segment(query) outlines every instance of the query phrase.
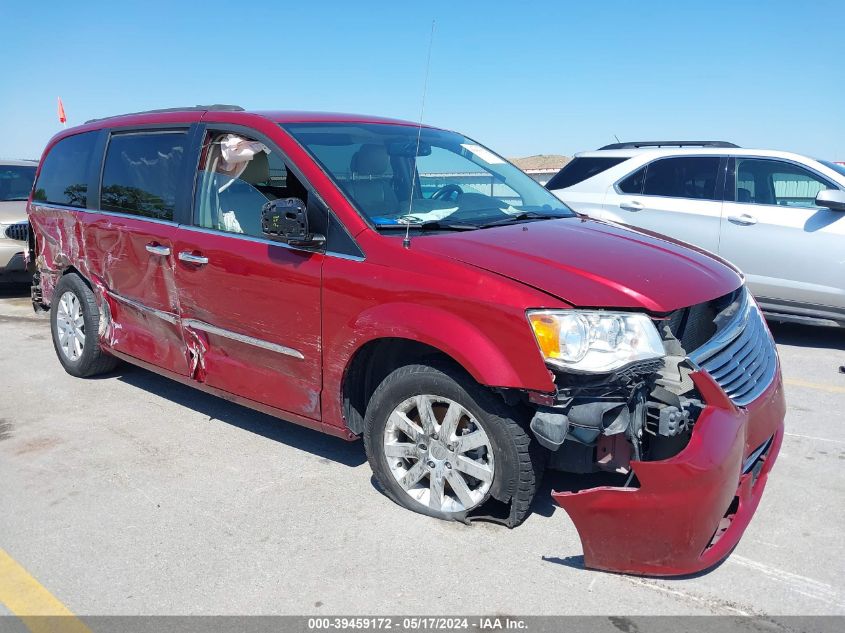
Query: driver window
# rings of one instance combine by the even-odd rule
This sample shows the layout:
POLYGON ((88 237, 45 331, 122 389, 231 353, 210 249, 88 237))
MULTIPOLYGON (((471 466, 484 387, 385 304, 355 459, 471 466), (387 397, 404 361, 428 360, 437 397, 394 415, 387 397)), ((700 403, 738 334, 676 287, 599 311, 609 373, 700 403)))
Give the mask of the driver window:
POLYGON ((198 170, 195 204, 195 215, 197 225, 205 228, 259 237, 264 237, 261 228, 261 211, 264 204, 278 198, 297 197, 307 202, 307 193, 305 188, 287 168, 281 156, 262 143, 242 135, 224 132, 210 132, 206 137, 198 170))
POLYGON ((736 201, 742 203, 815 208, 815 199, 818 192, 833 187, 808 171, 794 164, 777 160, 755 159, 737 159, 736 178, 736 201))
POLYGON ((432 146, 430 154, 417 156, 416 165, 423 198, 457 203, 459 199, 468 194, 472 197, 479 195, 492 197, 514 206, 521 206, 523 201, 516 191, 464 155, 465 150, 460 154, 441 147, 432 146))

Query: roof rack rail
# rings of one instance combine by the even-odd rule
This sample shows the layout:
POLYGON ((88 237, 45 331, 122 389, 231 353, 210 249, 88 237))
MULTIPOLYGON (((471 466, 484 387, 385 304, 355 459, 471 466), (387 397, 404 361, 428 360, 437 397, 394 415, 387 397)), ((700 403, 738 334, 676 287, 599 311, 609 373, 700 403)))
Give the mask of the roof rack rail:
POLYGON ((210 105, 202 105, 156 109, 127 113, 92 119, 85 121, 86 124, 113 118, 136 115, 176 112, 193 111, 244 111, 244 108, 236 105, 222 104, 212 104, 210 105))
POLYGON ((739 146, 733 143, 722 141, 642 141, 640 142, 629 142, 609 144, 598 149, 601 150, 634 149, 653 147, 701 147, 724 148, 739 148, 739 146))

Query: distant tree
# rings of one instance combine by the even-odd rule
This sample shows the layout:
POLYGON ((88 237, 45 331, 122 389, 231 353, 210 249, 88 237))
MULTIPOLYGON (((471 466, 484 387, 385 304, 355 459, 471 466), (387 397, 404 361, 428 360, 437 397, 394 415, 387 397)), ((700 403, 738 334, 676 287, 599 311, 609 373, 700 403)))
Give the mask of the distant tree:
POLYGON ((82 183, 69 185, 64 191, 65 198, 68 204, 72 206, 77 206, 84 207, 87 203, 87 185, 82 183))
POLYGON ((134 213, 150 217, 161 217, 173 214, 173 204, 169 204, 160 197, 137 187, 118 185, 110 185, 102 189, 102 207, 106 210, 122 211, 134 213))

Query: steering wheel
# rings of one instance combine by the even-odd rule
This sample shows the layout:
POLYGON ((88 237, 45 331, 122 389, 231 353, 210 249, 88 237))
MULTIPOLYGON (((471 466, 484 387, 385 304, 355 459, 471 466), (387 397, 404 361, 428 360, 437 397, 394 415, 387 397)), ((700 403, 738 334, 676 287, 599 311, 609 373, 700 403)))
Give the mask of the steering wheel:
POLYGON ((454 197, 455 201, 463 195, 464 191, 459 185, 453 184, 447 184, 437 190, 431 197, 431 199, 438 200, 450 200, 454 197))

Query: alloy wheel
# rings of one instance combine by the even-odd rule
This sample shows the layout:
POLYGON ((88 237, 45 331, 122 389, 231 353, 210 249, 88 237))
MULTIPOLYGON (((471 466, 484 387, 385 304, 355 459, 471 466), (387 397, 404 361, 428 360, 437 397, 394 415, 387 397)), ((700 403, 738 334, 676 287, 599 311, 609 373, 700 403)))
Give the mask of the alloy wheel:
POLYGON ((78 361, 83 352, 85 343, 85 328, 81 305, 75 293, 67 291, 60 297, 57 308, 56 324, 58 332, 59 347, 66 358, 71 361, 78 361))
POLYGON ((391 473, 405 492, 416 501, 433 510, 444 512, 470 511, 484 501, 492 485, 494 474, 493 453, 489 438, 480 424, 461 404, 447 398, 431 395, 417 395, 399 404, 390 415, 384 431, 384 454, 391 473))

